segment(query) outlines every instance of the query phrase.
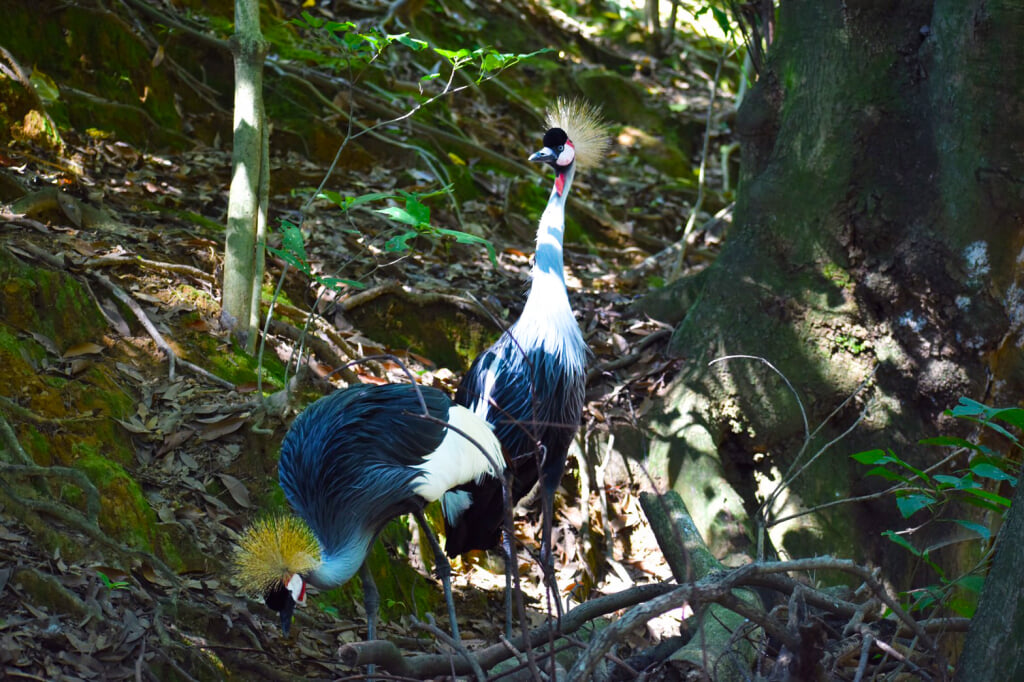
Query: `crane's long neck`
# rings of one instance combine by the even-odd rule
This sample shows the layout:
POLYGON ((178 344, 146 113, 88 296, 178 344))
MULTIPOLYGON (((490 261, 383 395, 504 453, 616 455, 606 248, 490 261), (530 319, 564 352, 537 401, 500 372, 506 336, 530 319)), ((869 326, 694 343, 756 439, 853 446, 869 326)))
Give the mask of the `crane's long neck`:
POLYGON ((541 217, 538 230, 535 261, 532 271, 532 283, 529 301, 537 296, 560 295, 567 300, 564 276, 563 244, 565 227, 565 206, 575 172, 575 163, 563 171, 557 171, 554 185, 546 207, 541 217))
POLYGON ((321 589, 329 589, 344 584, 354 576, 365 560, 371 544, 375 536, 371 534, 361 533, 352 537, 346 542, 339 544, 340 548, 332 553, 325 547, 321 546, 322 563, 305 576, 309 583, 321 589))

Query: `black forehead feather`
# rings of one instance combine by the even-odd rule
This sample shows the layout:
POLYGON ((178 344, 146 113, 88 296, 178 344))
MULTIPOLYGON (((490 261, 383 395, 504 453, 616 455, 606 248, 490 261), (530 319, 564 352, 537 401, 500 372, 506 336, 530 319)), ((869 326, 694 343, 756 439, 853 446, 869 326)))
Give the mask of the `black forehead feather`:
POLYGON ((548 130, 543 137, 543 146, 549 148, 554 149, 563 145, 568 141, 568 135, 563 129, 555 127, 548 130))

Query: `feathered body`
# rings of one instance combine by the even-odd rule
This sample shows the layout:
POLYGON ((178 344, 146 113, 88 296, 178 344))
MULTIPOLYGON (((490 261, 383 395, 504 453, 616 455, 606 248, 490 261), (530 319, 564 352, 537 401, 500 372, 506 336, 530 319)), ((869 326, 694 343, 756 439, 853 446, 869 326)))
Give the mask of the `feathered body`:
POLYGON ((358 385, 317 400, 296 418, 282 443, 278 478, 288 501, 307 529, 302 538, 303 525, 288 517, 258 524, 246 535, 236 561, 243 586, 263 590, 269 605, 278 610, 271 600, 288 602, 286 591, 299 602, 303 581, 292 582, 296 575, 320 588, 331 588, 347 582, 360 568, 374 539, 387 522, 402 514, 417 511, 455 485, 502 475, 504 467, 500 446, 489 425, 465 407, 454 405, 442 391, 409 385, 358 385), (430 418, 423 416, 423 404, 430 418))
MULTIPOLYGON (((548 117, 543 149, 529 158, 551 164, 555 171, 554 187, 540 221, 530 290, 521 317, 493 346, 477 357, 458 388, 455 400, 492 424, 511 468, 513 502, 522 498, 539 479, 543 486, 547 508, 561 479, 567 453, 580 422, 584 400, 585 372, 588 351, 571 307, 564 277, 563 242, 565 226, 565 204, 577 168, 593 164, 603 156, 607 143, 604 128, 594 111, 579 103, 560 101, 548 117)), ((504 512, 500 480, 473 481, 446 493, 443 500, 446 526, 446 553, 451 557, 473 549, 489 549, 498 543, 504 512)))

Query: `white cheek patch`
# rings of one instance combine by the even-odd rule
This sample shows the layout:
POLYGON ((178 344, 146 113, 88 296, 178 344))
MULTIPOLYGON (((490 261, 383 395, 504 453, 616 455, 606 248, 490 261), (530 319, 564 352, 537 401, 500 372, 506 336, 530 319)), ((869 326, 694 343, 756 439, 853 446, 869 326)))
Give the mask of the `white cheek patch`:
POLYGON ((293 574, 292 578, 288 581, 286 588, 289 592, 297 605, 301 605, 304 606, 306 602, 306 583, 299 574, 293 574))
POLYGON ((571 141, 567 141, 561 153, 558 157, 556 163, 557 165, 562 167, 567 166, 572 163, 575 157, 575 150, 571 141))

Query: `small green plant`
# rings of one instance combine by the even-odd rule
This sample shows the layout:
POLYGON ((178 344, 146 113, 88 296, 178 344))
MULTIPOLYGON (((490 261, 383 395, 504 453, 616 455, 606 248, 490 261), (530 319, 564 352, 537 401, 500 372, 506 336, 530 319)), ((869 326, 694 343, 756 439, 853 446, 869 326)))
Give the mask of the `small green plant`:
POLYGON ((130 588, 130 583, 126 581, 112 581, 104 572, 97 570, 96 573, 105 587, 111 590, 124 590, 130 588))
POLYGON ((428 194, 411 193, 400 190, 395 193, 372 193, 356 197, 348 197, 332 191, 323 191, 318 195, 331 201, 344 211, 366 203, 384 200, 404 201, 404 206, 388 206, 374 211, 406 227, 385 242, 385 250, 389 252, 402 252, 411 248, 409 242, 417 237, 425 237, 432 240, 436 240, 448 237, 459 243, 482 245, 487 251, 491 263, 497 267, 496 252, 492 244, 486 239, 462 231, 434 226, 430 221, 431 212, 429 207, 420 200, 451 192, 451 184, 439 190, 428 194))
POLYGON ((318 283, 331 290, 338 291, 344 286, 348 286, 356 288, 366 288, 363 283, 347 279, 323 276, 313 272, 307 256, 303 236, 300 228, 289 221, 282 220, 281 228, 282 238, 282 247, 278 248, 267 246, 267 250, 318 283))
MULTIPOLYGON (((303 12, 300 18, 292 20, 293 24, 308 31, 322 41, 341 50, 342 57, 318 57, 317 61, 325 65, 332 65, 338 69, 359 70, 373 63, 392 45, 397 43, 415 52, 430 50, 448 62, 453 72, 475 64, 477 68, 475 83, 479 83, 526 59, 551 51, 551 47, 528 53, 503 53, 489 47, 448 49, 433 46, 427 41, 412 37, 408 33, 390 34, 374 29, 360 31, 356 23, 331 21, 303 12)), ((436 71, 422 77, 423 82, 440 78, 441 73, 436 71)))
MULTIPOLYGON (((850 455, 857 462, 873 467, 865 475, 879 477, 896 484, 891 490, 901 515, 907 519, 924 510, 930 512, 933 522, 957 524, 973 533, 972 541, 982 543, 983 548, 990 547, 993 539, 991 527, 966 518, 943 518, 943 510, 956 507, 958 502, 981 508, 1002 519, 1012 500, 992 490, 1004 484, 1014 488, 1018 481, 1019 466, 1006 456, 975 440, 944 436, 922 440, 922 444, 955 449, 954 453, 932 468, 924 471, 908 463, 891 450, 876 449, 850 455), (950 470, 943 469, 940 465, 954 461, 954 455, 964 451, 972 453, 966 466, 950 470)), ((909 608, 917 611, 943 604, 960 615, 971 617, 983 583, 985 560, 965 575, 950 579, 930 555, 938 546, 919 549, 899 532, 888 530, 881 534, 931 567, 940 578, 940 583, 909 592, 909 608)), ((960 419, 975 422, 984 429, 1000 435, 1018 453, 1024 451, 1021 439, 1012 429, 1024 432, 1024 408, 993 408, 966 398, 961 398, 959 404, 945 414, 960 419)))

